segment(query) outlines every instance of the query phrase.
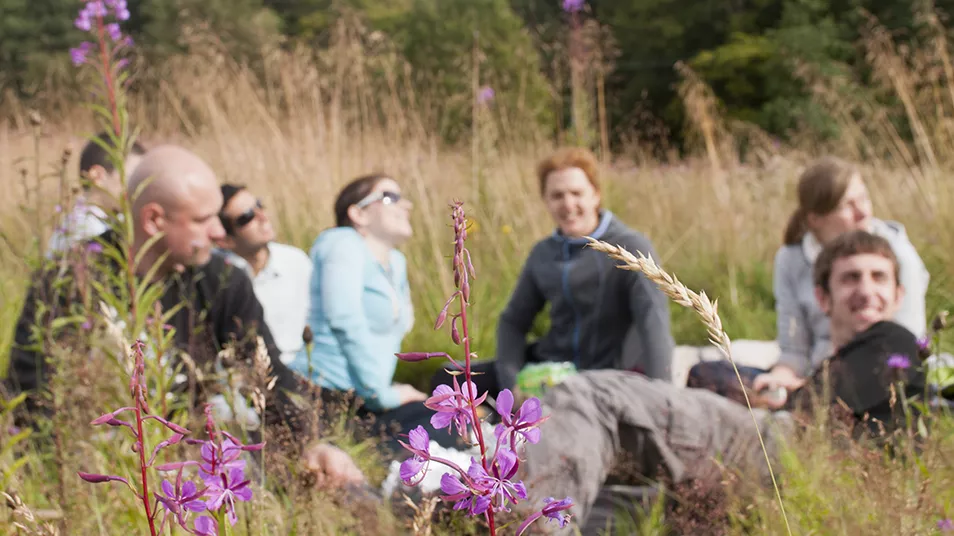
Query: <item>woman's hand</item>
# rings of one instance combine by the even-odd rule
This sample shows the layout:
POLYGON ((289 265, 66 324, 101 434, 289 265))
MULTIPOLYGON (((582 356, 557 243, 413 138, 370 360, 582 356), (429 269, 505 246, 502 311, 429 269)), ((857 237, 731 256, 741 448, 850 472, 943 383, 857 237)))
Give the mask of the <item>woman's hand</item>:
POLYGON ((402 405, 414 402, 424 402, 428 397, 425 393, 421 392, 412 386, 407 384, 395 383, 394 388, 398 393, 400 404, 402 405))
POLYGON ((366 482, 365 476, 348 454, 335 446, 325 443, 318 443, 306 449, 303 455, 303 464, 306 470, 314 474, 320 485, 336 488, 349 484, 360 485, 366 482))

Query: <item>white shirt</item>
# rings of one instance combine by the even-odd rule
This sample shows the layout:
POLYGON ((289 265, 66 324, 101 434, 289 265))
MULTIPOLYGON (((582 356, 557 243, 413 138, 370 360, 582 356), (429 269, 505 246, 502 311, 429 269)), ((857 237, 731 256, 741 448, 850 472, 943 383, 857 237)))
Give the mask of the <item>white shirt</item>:
POLYGON ((46 254, 49 259, 55 253, 67 250, 75 243, 95 237, 109 230, 108 217, 105 211, 100 207, 87 204, 84 198, 80 197, 69 214, 67 214, 60 226, 55 230, 50 239, 46 254))
POLYGON ((251 268, 245 260, 230 251, 222 251, 230 263, 245 270, 252 280, 255 293, 264 310, 265 321, 281 353, 280 360, 286 364, 291 363, 303 345, 302 335, 306 324, 309 310, 309 288, 312 269, 312 262, 305 252, 293 246, 274 242, 268 244, 269 258, 265 267, 256 275, 252 274, 251 268))

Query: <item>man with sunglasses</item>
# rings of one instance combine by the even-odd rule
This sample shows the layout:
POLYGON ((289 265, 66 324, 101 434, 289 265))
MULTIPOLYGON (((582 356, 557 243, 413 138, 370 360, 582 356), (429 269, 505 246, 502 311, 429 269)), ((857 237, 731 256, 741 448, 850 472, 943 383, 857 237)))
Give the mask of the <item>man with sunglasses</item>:
POLYGON ((252 281, 256 297, 264 309, 265 320, 281 353, 281 361, 287 365, 292 362, 302 345, 309 305, 308 288, 313 266, 306 253, 294 246, 275 242, 275 232, 261 202, 243 185, 223 184, 221 188, 224 206, 218 215, 226 234, 217 243, 230 263, 245 270, 252 281))

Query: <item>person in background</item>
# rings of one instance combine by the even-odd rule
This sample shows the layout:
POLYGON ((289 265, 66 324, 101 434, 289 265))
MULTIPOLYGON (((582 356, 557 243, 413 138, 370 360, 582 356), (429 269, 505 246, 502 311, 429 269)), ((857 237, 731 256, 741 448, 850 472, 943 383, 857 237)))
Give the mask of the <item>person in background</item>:
MULTIPOLYGON (((662 475, 671 477, 673 485, 695 480, 717 485, 726 469, 748 481, 772 487, 753 419, 758 421, 768 455, 777 471, 784 440, 800 432, 803 419, 809 427, 815 416, 827 410, 848 412, 846 420, 852 437, 874 439, 877 445, 905 427, 907 411, 897 399, 924 394, 926 381, 916 336, 903 326, 893 321, 905 298, 894 248, 886 239, 863 231, 852 231, 827 242, 818 258, 812 281, 819 310, 830 319, 830 347, 826 367, 820 367, 798 387, 790 389, 780 411, 754 410, 704 389, 685 388, 618 371, 584 371, 548 391, 542 400, 542 413, 550 418, 540 426, 540 442, 527 444, 521 469, 531 505, 547 497, 571 497, 575 503, 571 510, 584 535, 595 534, 614 521, 614 507, 632 508, 634 494, 662 475), (624 481, 609 488, 606 483, 611 476, 624 481)), ((558 531, 553 523, 553 533, 571 534, 572 526, 558 531)))
POLYGON ((252 280, 255 293, 264 310, 265 320, 281 353, 281 360, 287 365, 291 364, 303 346, 303 335, 309 308, 309 294, 307 290, 311 277, 312 263, 308 256, 298 248, 275 241, 275 232, 261 202, 245 186, 225 184, 221 186, 224 207, 218 215, 226 234, 218 243, 229 262, 245 270, 252 280))
MULTIPOLYGON (((488 391, 493 398, 503 389, 514 389, 519 371, 529 363, 571 362, 577 370, 598 369, 637 370, 652 378, 672 381, 671 361, 674 344, 670 329, 669 301, 659 288, 641 273, 621 270, 606 255, 586 247, 588 236, 620 245, 634 254, 638 252, 659 260, 649 238, 627 226, 610 211, 603 208, 596 157, 584 148, 562 148, 541 162, 537 171, 540 193, 556 228, 552 235, 538 242, 530 252, 508 303, 498 320, 496 360, 472 364, 472 368, 483 374, 473 377, 479 392, 488 391), (529 344, 528 335, 535 320, 546 304, 550 305, 550 328, 536 343, 529 344)), ((451 381, 442 369, 432 377, 432 387, 451 381)))
MULTIPOLYGON (((117 211, 117 200, 121 193, 120 171, 115 166, 104 146, 115 150, 115 142, 109 132, 102 132, 87 142, 80 155, 79 170, 82 181, 82 192, 77 198, 72 208, 51 236, 46 254, 48 258, 78 242, 100 235, 109 228, 109 213, 117 211)), ((133 142, 123 164, 126 178, 130 177, 143 156, 145 148, 137 142, 133 142)))
MULTIPOLYGON (((753 367, 739 367, 746 385, 757 392, 767 389, 791 389, 800 385, 832 351, 829 320, 816 298, 812 275, 812 268, 821 250, 844 233, 861 230, 870 232, 887 240, 898 260, 904 296, 892 319, 920 338, 924 336, 927 328, 925 299, 930 276, 901 223, 874 218, 869 193, 859 170, 848 162, 831 156, 814 161, 802 174, 797 185, 798 207, 791 215, 784 234, 784 243, 775 255, 773 281, 777 318, 777 341, 780 352, 778 362, 768 371, 753 367)), ((691 387, 703 387, 742 401, 741 386, 727 361, 699 363, 691 369, 687 383, 691 387)), ((878 311, 861 309, 863 304, 858 303, 858 315, 876 315, 878 311)))
MULTIPOLYGON (((242 270, 229 269, 222 256, 213 252, 214 244, 226 234, 218 217, 222 207, 222 197, 214 171, 195 153, 174 145, 162 145, 147 152, 128 183, 127 191, 138 196, 132 201, 133 234, 128 245, 130 258, 136 259, 136 278, 151 276, 153 282, 162 283, 161 310, 175 311, 167 321, 174 330, 172 359, 179 362, 180 352, 187 353, 196 370, 186 366, 182 380, 177 373, 169 391, 181 395, 195 412, 209 396, 197 371, 211 372, 221 348, 233 342, 237 359, 251 360, 260 337, 264 344, 271 376, 276 380, 271 394, 265 400, 266 426, 271 427, 270 438, 288 428, 292 440, 275 442, 275 448, 288 449, 291 456, 298 458, 303 468, 323 478, 362 486, 366 481, 348 454, 316 437, 318 430, 308 411, 297 406, 294 396, 311 402, 317 399, 310 384, 283 364, 248 275, 242 270)), ((83 302, 83 292, 76 285, 63 289, 64 275, 58 267, 43 266, 34 276, 15 329, 15 338, 3 387, 12 396, 26 392, 25 405, 18 407, 17 421, 21 427, 35 425, 35 417, 49 410, 41 393, 49 387, 49 375, 55 371, 56 361, 48 359, 49 348, 44 338, 51 330, 46 326, 83 302), (41 305, 50 296, 57 296, 41 305)), ((121 269, 110 255, 101 254, 104 267, 84 276, 101 278, 106 293, 116 293, 110 273, 121 269)), ((122 246, 123 236, 111 229, 83 244, 88 253, 90 243, 122 246)), ((59 337, 69 337, 71 329, 58 330, 59 337)))
MULTIPOLYGON (((341 190, 334 204, 336 226, 319 234, 309 253, 314 266, 309 290, 311 306, 307 323, 313 335, 313 350, 302 349, 291 367, 324 388, 322 394, 329 406, 347 399, 349 390, 361 400, 360 416, 374 418, 388 428, 397 423, 398 431, 388 431, 391 440, 385 444, 398 450, 397 437, 419 424, 434 432, 429 420, 433 412, 423 405, 426 395, 410 385, 393 383, 393 379, 403 338, 412 328, 414 317, 405 257, 397 248, 411 237, 410 202, 402 196, 399 184, 387 175, 372 174, 355 179, 341 190)), ((457 444, 446 430, 442 433, 431 433, 432 437, 446 447, 457 444)))

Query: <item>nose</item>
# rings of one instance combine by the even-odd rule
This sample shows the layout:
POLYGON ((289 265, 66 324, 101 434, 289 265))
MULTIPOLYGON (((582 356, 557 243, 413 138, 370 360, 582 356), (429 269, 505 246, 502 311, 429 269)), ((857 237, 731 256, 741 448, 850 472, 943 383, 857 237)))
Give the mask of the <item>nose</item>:
POLYGON ((859 280, 857 287, 857 292, 862 295, 869 296, 875 294, 876 288, 876 283, 873 277, 869 274, 864 274, 859 280))
POLYGON ((223 239, 226 235, 225 230, 219 218, 212 218, 208 236, 210 240, 217 241, 223 239))

